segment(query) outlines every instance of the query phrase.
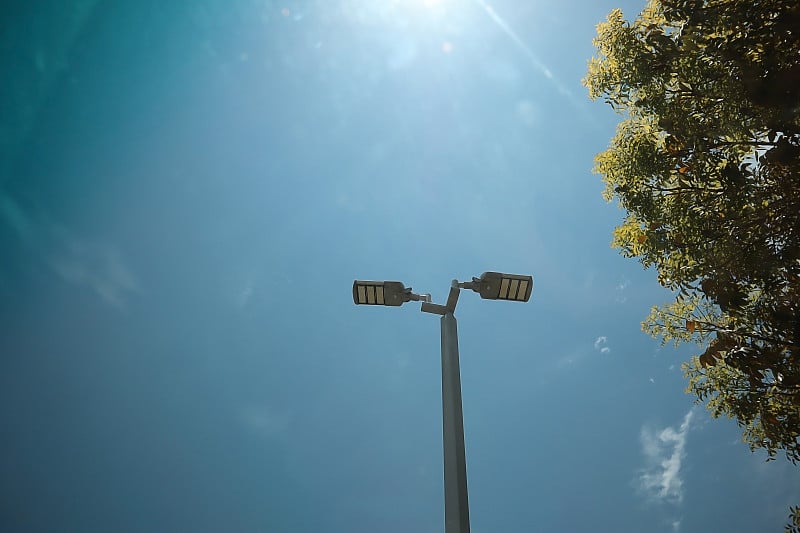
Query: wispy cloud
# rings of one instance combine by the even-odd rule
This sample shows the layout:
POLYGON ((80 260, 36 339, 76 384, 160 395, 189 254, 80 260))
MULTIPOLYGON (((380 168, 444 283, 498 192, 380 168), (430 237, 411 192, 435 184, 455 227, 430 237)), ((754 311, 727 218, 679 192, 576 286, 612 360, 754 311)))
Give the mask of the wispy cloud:
POLYGON ((49 254, 49 266, 65 281, 90 288, 94 292, 105 302, 113 307, 125 308, 127 293, 138 290, 138 286, 134 276, 122 259, 119 251, 110 246, 84 242, 68 235, 61 235, 61 247, 53 253, 49 254))
POLYGON ((0 221, 9 225, 26 248, 43 262, 64 281, 89 288, 105 302, 113 307, 124 308, 128 294, 138 290, 138 284, 135 277, 123 260, 120 252, 111 245, 93 242, 80 238, 45 216, 35 216, 29 213, 9 196, 0 191, 0 221))
POLYGON ((245 405, 240 407, 237 416, 241 425, 248 430, 267 438, 275 438, 285 434, 290 424, 291 412, 278 410, 266 405, 245 405))
MULTIPOLYGON (((532 67, 542 76, 562 95, 569 101, 571 105, 577 109, 583 109, 584 101, 578 99, 567 87, 553 72, 549 67, 523 40, 502 16, 490 5, 484 0, 475 0, 476 4, 486 13, 488 17, 518 48, 526 57, 529 61, 532 67)), ((594 123, 593 115, 584 113, 587 119, 594 123)))
POLYGON ((558 91, 566 95, 571 96, 571 94, 555 76, 548 66, 544 63, 518 35, 502 17, 488 4, 483 0, 476 0, 477 4, 481 6, 488 16, 518 47, 526 56, 529 60, 534 68, 543 76, 554 84, 558 91))
POLYGON ((517 102, 516 109, 517 116, 523 124, 529 127, 535 126, 539 123, 540 117, 540 111, 532 101, 524 99, 517 102))
POLYGON ((625 279, 618 283, 615 289, 616 293, 615 298, 616 303, 623 303, 627 302, 626 290, 631 284, 630 280, 625 279))
MULTIPOLYGON (((694 411, 689 410, 678 427, 667 427, 660 430, 646 427, 642 428, 640 436, 643 453, 646 459, 646 467, 640 471, 638 478, 638 487, 644 494, 653 499, 661 502, 680 503, 683 498, 683 480, 681 476, 682 464, 686 456, 686 442, 694 411)), ((680 526, 680 521, 673 523, 674 528, 680 526)))
POLYGON ((241 309, 246 307, 251 300, 255 291, 255 280, 252 278, 248 278, 241 287, 238 291, 235 297, 235 303, 237 307, 241 309))
POLYGON ((606 336, 600 336, 595 340, 594 344, 594 348, 602 353, 610 353, 611 349, 607 345, 607 341, 608 341, 606 336))

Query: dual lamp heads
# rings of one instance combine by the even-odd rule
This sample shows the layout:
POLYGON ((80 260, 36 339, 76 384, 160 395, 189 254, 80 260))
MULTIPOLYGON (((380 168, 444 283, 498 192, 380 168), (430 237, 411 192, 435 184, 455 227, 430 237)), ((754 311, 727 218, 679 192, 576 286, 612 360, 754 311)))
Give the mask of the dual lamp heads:
MULTIPOLYGON (((485 272, 479 277, 474 277, 468 282, 454 282, 453 287, 470 289, 477 293, 484 299, 526 302, 530 299, 533 286, 533 277, 529 276, 508 274, 496 272, 485 272)), ((374 305, 399 306, 408 301, 430 301, 429 295, 421 295, 413 293, 411 288, 406 288, 402 282, 396 281, 375 281, 355 280, 353 284, 353 298, 356 305, 374 305)))

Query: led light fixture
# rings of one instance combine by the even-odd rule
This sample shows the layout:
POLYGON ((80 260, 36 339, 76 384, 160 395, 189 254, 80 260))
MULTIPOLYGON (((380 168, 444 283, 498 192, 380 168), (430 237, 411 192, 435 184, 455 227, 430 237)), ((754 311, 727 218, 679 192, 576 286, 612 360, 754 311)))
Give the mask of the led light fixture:
POLYGON ((355 280, 353 284, 353 298, 355 303, 361 305, 374 305, 397 306, 414 299, 410 288, 406 288, 403 283, 396 281, 375 281, 355 280))
POLYGON ((485 272, 478 278, 473 278, 473 281, 460 284, 463 288, 469 288, 480 294, 481 298, 488 299, 527 302, 531 296, 533 285, 533 277, 528 275, 517 275, 494 272, 485 272))

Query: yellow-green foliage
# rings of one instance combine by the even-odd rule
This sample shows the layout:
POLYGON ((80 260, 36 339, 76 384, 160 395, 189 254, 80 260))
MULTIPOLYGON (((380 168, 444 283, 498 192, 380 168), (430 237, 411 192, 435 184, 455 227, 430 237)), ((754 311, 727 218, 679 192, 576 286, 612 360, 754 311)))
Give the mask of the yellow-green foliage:
POLYGON ((626 217, 613 233, 612 246, 657 271, 658 281, 674 293, 674 302, 654 308, 643 324, 644 330, 666 342, 696 342, 703 352, 684 366, 689 388, 717 416, 724 414, 737 420, 743 426, 743 436, 752 448, 765 448, 771 458, 781 449, 792 462, 800 457, 800 182, 800 3, 775 0, 650 0, 640 15, 629 22, 618 9, 597 26, 596 51, 583 81, 592 99, 602 98, 623 117, 607 149, 596 157, 594 170, 605 181, 604 197, 626 209, 626 217))

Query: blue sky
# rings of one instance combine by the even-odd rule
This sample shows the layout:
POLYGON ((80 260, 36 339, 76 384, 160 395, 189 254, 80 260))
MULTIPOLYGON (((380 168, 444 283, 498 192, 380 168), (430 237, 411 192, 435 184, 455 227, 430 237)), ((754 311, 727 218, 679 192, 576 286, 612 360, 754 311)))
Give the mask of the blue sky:
POLYGON ((596 24, 617 6, 632 18, 642 2, 427 0, 116 2, 79 1, 13 9, 5 14, 0 63, 10 82, 0 89, 5 119, 0 121, 0 416, 0 529, 7 531, 121 531, 430 532, 443 530, 439 323, 412 303, 396 308, 355 307, 351 294, 352 279, 396 279, 443 302, 452 278, 464 280, 488 270, 532 274, 537 282, 529 304, 485 301, 467 290, 460 298, 458 312, 471 523, 473 532, 574 531, 781 531, 789 505, 800 503, 797 472, 784 461, 765 464, 763 454, 750 454, 732 422, 712 421, 684 392, 679 366, 693 351, 660 346, 638 328, 651 305, 670 299, 649 273, 609 248, 611 230, 623 214, 600 198, 600 179, 590 173, 593 155, 606 147, 619 116, 587 98, 581 85, 596 24))

